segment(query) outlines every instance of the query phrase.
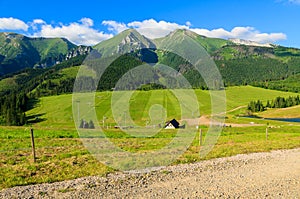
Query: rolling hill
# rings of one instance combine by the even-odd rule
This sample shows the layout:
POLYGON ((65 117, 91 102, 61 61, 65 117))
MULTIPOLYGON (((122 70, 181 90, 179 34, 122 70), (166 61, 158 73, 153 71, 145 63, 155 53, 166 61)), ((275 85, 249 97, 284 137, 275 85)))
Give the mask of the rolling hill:
MULTIPOLYGON (((65 95, 45 97, 41 98, 34 108, 26 112, 27 116, 32 119, 31 122, 37 127, 43 128, 53 126, 51 127, 60 129, 63 128, 70 129, 74 128, 74 123, 72 109, 72 95, 70 94, 65 95), (64 107, 63 109, 59 109, 56 107, 64 107), (41 122, 34 124, 37 120, 41 122)), ((156 104, 159 104, 167 108, 167 119, 180 118, 181 112, 178 103, 178 99, 173 95, 171 91, 165 90, 154 90, 150 91, 135 91, 130 98, 130 117, 139 125, 145 125, 146 121, 151 121, 151 107, 156 104)), ((248 86, 242 86, 238 87, 231 87, 226 90, 227 111, 233 110, 240 107, 244 107, 244 112, 247 105, 251 100, 262 100, 265 104, 268 100, 272 100, 278 96, 286 97, 291 96, 296 96, 296 94, 292 93, 270 90, 248 86)), ((95 109, 99 123, 96 125, 102 125, 101 120, 105 115, 106 119, 106 124, 112 126, 116 125, 116 120, 121 123, 124 119, 123 115, 114 118, 112 114, 111 104, 113 92, 97 92, 95 98, 95 109)), ((196 88, 195 93, 198 99, 199 106, 200 110, 199 111, 201 116, 211 114, 211 105, 209 91, 197 89, 196 88)), ((233 120, 230 118, 238 113, 236 112, 229 112, 227 115, 231 121, 236 123, 245 121, 242 118, 233 120)), ((81 109, 87 108, 88 104, 80 104, 81 109)), ((90 120, 89 116, 82 115, 83 119, 90 120)), ((270 111, 261 113, 259 114, 267 114, 275 110, 270 109, 270 111)), ((200 115, 192 115, 191 112, 190 118, 197 117, 200 115)), ((291 111, 300 109, 295 107, 296 108, 290 108, 291 111)), ((269 121, 261 121, 266 123, 269 121)))

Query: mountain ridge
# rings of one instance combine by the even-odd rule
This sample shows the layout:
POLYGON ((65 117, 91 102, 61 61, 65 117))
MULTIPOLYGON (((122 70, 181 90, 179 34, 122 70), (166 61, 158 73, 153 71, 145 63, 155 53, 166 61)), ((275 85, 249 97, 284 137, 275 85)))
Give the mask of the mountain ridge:
POLYGON ((71 54, 86 54, 91 51, 91 47, 78 46, 72 43, 64 38, 45 38, 41 37, 35 38, 28 37, 20 34, 7 32, 2 32, 4 33, 0 33, 0 75, 3 75, 21 70, 28 67, 31 68, 43 68, 52 66, 65 60, 70 58, 71 54))
POLYGON ((116 54, 122 54, 138 50, 145 48, 156 48, 156 47, 153 41, 142 35, 137 31, 134 29, 127 29, 114 37, 107 40, 101 42, 94 46, 92 47, 95 49, 99 51, 102 55, 103 56, 110 56, 116 54))
MULTIPOLYGON (((129 29, 124 31, 112 38, 101 42, 93 47, 98 52, 99 56, 109 56, 118 54, 122 55, 128 53, 143 62, 148 63, 160 63, 171 66, 171 67, 184 75, 189 79, 193 79, 195 87, 202 87, 203 81, 200 85, 196 83, 200 78, 193 69, 191 65, 182 59, 171 53, 164 53, 159 50, 160 43, 168 43, 177 42, 176 47, 180 50, 189 49, 189 45, 184 46, 180 46, 180 42, 184 37, 188 37, 203 47, 215 62, 221 73, 224 79, 225 85, 234 85, 249 84, 258 81, 278 80, 294 74, 300 73, 300 49, 277 46, 268 47, 264 46, 252 46, 235 43, 229 40, 210 38, 203 36, 189 30, 183 29, 178 29, 170 33, 165 37, 152 40, 147 38, 134 29, 129 29), (256 71, 260 71, 259 75, 256 71)), ((12 33, 3 33, 0 35, 9 35, 7 39, 28 40, 33 42, 5 42, 12 48, 7 51, 7 56, 24 56, 29 60, 37 57, 38 61, 34 64, 35 68, 47 68, 47 67, 81 55, 87 55, 92 49, 92 47, 77 46, 72 50, 68 50, 75 44, 68 44, 67 40, 63 39, 29 38, 25 36, 12 33), (22 48, 33 48, 33 50, 22 54, 22 48), (50 60, 50 64, 45 63, 41 63, 41 57, 46 58, 44 61, 50 60), (48 53, 52 50, 59 51, 60 55, 48 53), (56 43, 60 44, 65 41, 60 49, 56 43), (51 49, 46 53, 42 54, 46 49, 51 49), (9 54, 11 49, 14 53, 9 54)), ((0 45, 0 70, 1 64, 5 61, 6 57, 1 54, 1 49, 2 45, 0 45)))

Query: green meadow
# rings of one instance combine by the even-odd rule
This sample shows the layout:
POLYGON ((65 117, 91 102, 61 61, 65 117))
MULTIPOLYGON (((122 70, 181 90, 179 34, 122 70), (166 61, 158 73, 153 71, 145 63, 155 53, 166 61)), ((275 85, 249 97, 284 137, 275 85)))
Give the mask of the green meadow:
MULTIPOLYGON (((180 104, 181 96, 177 97, 170 91, 166 90, 155 90, 151 91, 136 91, 131 93, 129 100, 119 101, 114 104, 129 104, 130 115, 134 122, 140 125, 145 125, 146 122, 150 120, 149 112, 152 106, 157 104, 163 106, 166 111, 167 116, 166 120, 176 119, 181 116, 181 106, 188 106, 189 100, 191 101, 195 98, 188 99, 184 99, 185 104, 180 104)), ((63 95, 39 98, 40 100, 33 109, 27 112, 26 115, 32 118, 36 115, 42 121, 32 125, 36 128, 44 128, 73 129, 75 128, 72 108, 72 95, 63 95)), ((242 86, 240 87, 230 87, 225 90, 226 96, 226 109, 228 113, 227 116, 230 117, 245 112, 245 108, 251 100, 260 100, 264 103, 279 96, 283 97, 294 96, 298 95, 295 93, 270 90, 248 86, 242 86)), ((102 123, 103 118, 105 115, 105 123, 109 125, 114 125, 120 120, 125 120, 122 115, 113 116, 112 109, 112 98, 113 92, 97 92, 95 95, 95 99, 89 98, 79 104, 80 110, 95 109, 100 126, 102 123), (95 102, 94 106, 90 108, 90 103, 94 100, 95 102)), ((211 111, 211 99, 209 91, 195 90, 194 93, 197 98, 199 106, 198 115, 196 115, 197 110, 190 110, 189 116, 193 118, 204 115, 210 115, 211 111)), ((77 109, 78 104, 74 102, 75 109, 77 109)), ((186 107, 187 111, 192 108, 186 107)))
MULTIPOLYGON (((80 114, 73 114, 72 101, 72 95, 61 95, 41 98, 26 114, 30 120, 28 125, 23 127, 0 127, 0 185, 1 189, 15 186, 58 181, 92 175, 105 175, 116 170, 106 166, 97 160, 85 147, 75 127, 74 120, 83 119, 89 120, 94 118, 90 113, 95 112, 97 120, 94 121, 96 130, 89 130, 92 134, 101 127, 105 127, 103 132, 106 138, 112 143, 125 151, 132 153, 138 153, 162 149, 173 140, 179 130, 160 130, 155 124, 183 116, 182 122, 186 119, 197 120, 201 116, 210 117, 211 109, 211 100, 209 91, 198 90, 194 91, 200 109, 194 110, 193 98, 186 97, 181 90, 180 96, 185 96, 183 100, 176 98, 175 94, 167 90, 156 90, 152 91, 134 91, 127 96, 126 94, 120 99, 113 100, 114 92, 100 92, 95 94, 95 104, 89 102, 94 100, 90 97, 86 101, 74 102, 74 110, 81 110, 80 114), (159 132, 151 136, 133 136, 114 126, 133 125, 136 132, 141 128, 147 126, 155 128, 159 132), (37 158, 35 164, 32 157, 30 131, 32 127, 34 131, 37 158), (117 111, 127 104, 129 109, 127 114, 117 111), (117 108, 116 114, 112 109, 112 104, 117 108), (130 124, 129 116, 132 120, 130 124)), ((199 132, 194 125, 199 125, 203 133, 203 143, 209 127, 202 124, 188 125, 186 131, 196 132, 191 144, 185 152, 176 158, 172 164, 189 163, 214 158, 230 156, 242 153, 260 152, 281 149, 288 149, 300 147, 300 123, 265 120, 261 118, 286 117, 294 118, 299 117, 299 106, 285 109, 271 109, 258 114, 258 118, 249 118, 239 117, 239 115, 245 113, 247 104, 253 100, 262 100, 264 103, 279 96, 286 97, 298 94, 269 90, 247 86, 242 87, 230 87, 225 90, 226 96, 226 116, 225 122, 229 124, 240 124, 239 126, 229 125, 223 129, 213 149, 204 157, 200 158, 199 153, 201 148, 199 132), (266 139, 266 128, 268 128, 268 138, 266 139)))

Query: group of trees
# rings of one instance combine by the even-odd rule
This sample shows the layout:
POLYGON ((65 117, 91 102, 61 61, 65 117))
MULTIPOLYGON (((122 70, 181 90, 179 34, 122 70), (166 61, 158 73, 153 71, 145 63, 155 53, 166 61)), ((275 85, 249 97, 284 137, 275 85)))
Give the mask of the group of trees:
POLYGON ((20 93, 22 94, 12 94, 0 97, 0 124, 3 125, 7 125, 20 126, 25 124, 26 122, 26 117, 25 113, 27 109, 29 99, 25 93, 20 93))
POLYGON ((278 60, 273 59, 269 58, 254 58, 250 57, 246 58, 227 60, 217 60, 216 63, 217 67, 218 67, 223 78, 223 80, 226 86, 242 85, 246 85, 253 84, 256 82, 263 82, 267 80, 273 80, 280 79, 287 76, 286 75, 288 72, 288 65, 278 60))
POLYGON ((256 101, 251 101, 248 105, 247 109, 252 112, 261 112, 265 110, 266 108, 260 100, 256 101))
POLYGON ((278 97, 274 100, 271 101, 271 104, 268 100, 266 106, 266 107, 271 108, 285 108, 298 105, 300 104, 300 100, 299 95, 297 96, 291 97, 291 96, 287 98, 279 97, 278 97))
MULTIPOLYGON (((131 81, 136 79, 129 78, 131 79, 123 79, 130 76, 128 75, 124 77, 123 76, 129 71, 134 68, 143 64, 142 61, 139 60, 131 55, 123 55, 118 58, 114 61, 107 67, 105 71, 102 71, 103 68, 99 67, 100 63, 91 66, 97 73, 99 76, 101 75, 100 79, 97 85, 98 85, 97 89, 101 91, 107 90, 111 90, 111 89, 116 87, 117 82, 122 78, 123 82, 127 84, 127 88, 129 86, 131 81)), ((135 78, 139 78, 139 76, 135 76, 135 78)), ((140 78, 144 77, 141 74, 140 78)))
POLYGON ((84 61, 85 56, 78 56, 67 61, 50 68, 42 69, 25 69, 17 73, 12 74, 1 77, 1 79, 6 78, 15 78, 16 86, 12 89, 3 89, 0 93, 0 125, 5 125, 20 126, 26 124, 27 120, 25 112, 30 108, 30 104, 38 98, 44 96, 59 94, 70 92, 72 92, 74 79, 62 79, 55 83, 50 80, 56 75, 58 75, 58 73, 61 69, 73 66, 79 65, 84 61), (31 91, 35 90, 35 92, 31 91))
POLYGON ((81 119, 80 123, 79 128, 90 129, 95 129, 95 127, 93 121, 91 120, 88 122, 82 119, 81 119))
POLYGON ((257 82, 252 86, 261 87, 267 89, 278 90, 290 92, 300 93, 300 81, 299 83, 300 74, 294 74, 286 78, 283 78, 279 80, 268 81, 262 82, 257 82))
POLYGON ((297 96, 291 97, 291 96, 287 98, 282 97, 278 97, 275 99, 271 101, 268 100, 265 106, 262 102, 263 101, 257 100, 259 101, 252 101, 248 104, 248 108, 247 109, 252 112, 260 112, 264 111, 268 108, 285 108, 293 106, 300 105, 300 99, 299 95, 297 96))

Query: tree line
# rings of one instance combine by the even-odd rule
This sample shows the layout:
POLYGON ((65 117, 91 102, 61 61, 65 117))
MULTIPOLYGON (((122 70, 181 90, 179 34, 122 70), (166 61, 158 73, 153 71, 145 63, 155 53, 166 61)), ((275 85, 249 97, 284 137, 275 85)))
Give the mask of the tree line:
POLYGON ((20 93, 22 94, 13 94, 5 96, 0 97, 0 123, 1 125, 5 125, 20 126, 25 124, 26 122, 26 115, 25 113, 27 109, 29 99, 25 93, 20 93))
POLYGON ((81 119, 80 123, 79 128, 90 129, 95 129, 95 127, 93 122, 91 119, 88 123, 86 120, 81 119))
POLYGON ((79 56, 59 64, 53 67, 44 69, 30 69, 28 68, 18 72, 10 75, 6 75, 5 78, 16 78, 15 83, 16 81, 17 86, 13 89, 7 90, 3 90, 0 94, 0 125, 17 126, 23 125, 27 123, 26 111, 30 109, 31 103, 37 101, 38 97, 44 96, 60 94, 70 92, 72 92, 74 80, 66 79, 62 79, 57 83, 52 82, 51 80, 61 69, 79 65, 81 65, 85 57, 86 56, 79 56), (50 88, 43 90, 36 87, 40 86, 50 88), (35 93, 31 92, 36 89, 35 93), (44 82, 46 82, 44 86, 44 82))
POLYGON ((259 100, 255 101, 251 101, 248 105, 247 109, 252 112, 260 112, 264 111, 268 108, 285 108, 300 105, 300 99, 299 95, 297 96, 291 96, 287 98, 282 97, 278 97, 271 101, 268 100, 265 105, 259 100))

